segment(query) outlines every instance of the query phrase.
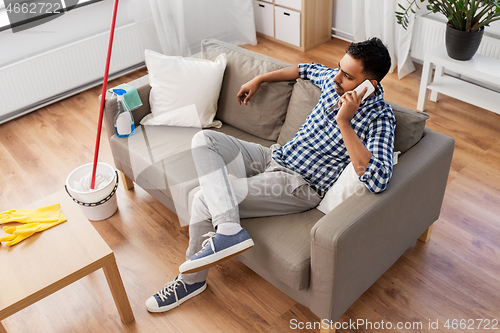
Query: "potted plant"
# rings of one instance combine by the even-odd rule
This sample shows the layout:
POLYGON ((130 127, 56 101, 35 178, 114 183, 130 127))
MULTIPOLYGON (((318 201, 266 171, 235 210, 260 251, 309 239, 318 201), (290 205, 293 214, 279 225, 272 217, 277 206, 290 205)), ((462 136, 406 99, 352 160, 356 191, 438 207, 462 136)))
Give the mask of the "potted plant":
POLYGON ((415 14, 415 8, 420 8, 418 2, 422 3, 428 1, 427 9, 435 13, 442 13, 448 20, 446 27, 446 47, 448 55, 453 59, 462 60, 468 60, 472 58, 476 52, 480 44, 484 31, 484 27, 495 21, 500 20, 500 1, 476 0, 407 0, 408 7, 398 4, 401 10, 396 12, 397 22, 407 29, 409 22, 408 16, 410 11, 415 14))

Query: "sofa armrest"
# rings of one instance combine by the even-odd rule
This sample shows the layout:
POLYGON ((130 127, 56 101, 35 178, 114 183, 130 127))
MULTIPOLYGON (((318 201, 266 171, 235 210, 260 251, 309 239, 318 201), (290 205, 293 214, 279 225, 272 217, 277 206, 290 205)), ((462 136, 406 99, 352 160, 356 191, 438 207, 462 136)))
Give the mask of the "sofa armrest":
POLYGON ((311 276, 309 305, 311 310, 322 319, 336 320, 383 274, 396 262, 399 258, 439 216, 454 148, 454 139, 445 135, 425 128, 424 135, 416 145, 400 157, 398 165, 394 169, 393 177, 387 189, 379 194, 366 193, 351 196, 317 222, 311 231, 311 276))
MULTIPOLYGON (((143 105, 138 108, 133 110, 132 112, 134 119, 135 125, 138 126, 142 118, 150 112, 149 94, 151 89, 149 82, 148 75, 139 78, 127 83, 132 86, 138 90, 139 96, 143 105)), ((118 107, 116 95, 111 93, 107 92, 104 110, 104 122, 106 127, 108 138, 109 140, 113 134, 114 136, 114 120, 118 111, 118 107)), ((99 95, 99 101, 100 102, 102 95, 99 95)))
MULTIPOLYGON (((149 93, 151 89, 149 82, 148 76, 145 75, 135 80, 127 83, 139 91, 139 97, 141 98, 142 106, 132 111, 132 115, 134 116, 134 122, 137 127, 140 121, 146 115, 151 112, 151 108, 149 105, 149 93)), ((116 95, 106 91, 106 101, 104 104, 104 123, 106 127, 106 131, 108 134, 108 140, 112 137, 115 132, 115 118, 118 111, 118 105, 116 95)), ((100 104, 102 95, 99 95, 99 102, 100 104)))
MULTIPOLYGON (((148 75, 139 78, 128 83, 129 84, 137 89, 142 103, 142 106, 132 111, 136 128, 139 124, 141 119, 147 114, 151 112, 150 110, 149 95, 151 89, 149 82, 148 75)), ((106 100, 104 106, 103 120, 106 128, 108 142, 115 133, 114 124, 114 120, 118 112, 118 107, 116 95, 106 91, 106 100)), ((115 152, 112 151, 115 167, 122 172, 124 172, 124 170, 119 159, 115 157, 115 152)), ((127 177, 133 178, 131 174, 126 174, 127 177)), ((101 94, 99 97, 99 103, 100 103, 102 96, 101 94)))

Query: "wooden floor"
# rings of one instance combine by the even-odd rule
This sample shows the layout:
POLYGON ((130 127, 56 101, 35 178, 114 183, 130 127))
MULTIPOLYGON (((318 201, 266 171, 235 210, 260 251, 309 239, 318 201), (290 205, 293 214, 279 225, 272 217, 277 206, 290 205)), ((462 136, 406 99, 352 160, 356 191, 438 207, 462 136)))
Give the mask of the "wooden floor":
MULTIPOLYGON (((405 329, 398 332, 479 332, 484 330, 446 329, 444 325, 447 319, 500 319, 500 115, 442 96, 438 103, 429 102, 427 126, 456 138, 456 147, 441 216, 434 226, 431 240, 426 244, 417 242, 370 288, 352 305, 339 321, 346 322, 364 319, 373 322, 422 322, 423 330, 405 329), (439 330, 428 329, 428 323, 439 321, 439 330)), ((121 323, 102 271, 96 272, 6 319, 2 322, 9 333, 51 332, 289 332, 292 318, 305 323, 320 320, 308 310, 280 292, 234 258, 210 271, 207 291, 180 307, 164 314, 149 314, 143 302, 177 274, 188 243, 187 228, 179 228, 176 216, 139 187, 127 192, 121 185, 117 193, 119 211, 108 220, 92 223, 116 254, 118 264, 136 319, 135 323, 125 326, 121 323)), ((67 175, 78 166, 92 161, 99 105, 97 99, 101 88, 97 87, 0 126, 0 211, 21 207, 44 196, 63 189, 67 175)), ((292 63, 316 61, 334 68, 344 53, 347 43, 335 40, 304 53, 264 40, 259 40, 259 45, 246 48, 292 63)), ((383 81, 387 100, 415 109, 422 66, 416 66, 418 70, 401 80, 391 73, 383 81)), ((110 149, 104 133, 99 160, 113 164, 110 149)), ((111 82, 110 87, 138 78, 147 72, 143 69, 111 82)), ((7 274, 12 267, 0 267, 0 274, 7 274)), ((366 329, 356 331, 375 332, 379 330, 366 329)), ((338 332, 355 332, 348 328, 338 332)))

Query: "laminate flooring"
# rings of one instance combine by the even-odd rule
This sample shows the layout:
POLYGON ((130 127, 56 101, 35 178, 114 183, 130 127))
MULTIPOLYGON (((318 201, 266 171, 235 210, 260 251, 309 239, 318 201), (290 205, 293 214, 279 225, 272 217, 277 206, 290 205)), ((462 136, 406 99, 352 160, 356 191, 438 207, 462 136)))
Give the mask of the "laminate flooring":
MULTIPOLYGON (((374 323, 423 323, 422 329, 392 329, 391 332, 491 332, 496 330, 477 329, 478 321, 474 321, 474 329, 445 329, 446 320, 500 319, 500 115, 442 95, 438 103, 429 102, 427 127, 454 137, 456 146, 441 214, 428 243, 415 242, 393 266, 353 304, 338 321, 343 322, 365 320, 374 323), (439 321, 439 329, 428 329, 429 322, 439 321)), ((125 327, 120 320, 102 271, 98 271, 2 321, 8 333, 51 332, 65 333, 73 332, 292 332, 290 320, 315 323, 320 320, 306 308, 288 297, 234 258, 212 269, 209 278, 207 291, 168 313, 151 314, 146 311, 144 301, 177 275, 179 266, 183 261, 188 242, 188 229, 179 227, 176 215, 137 186, 128 192, 121 185, 117 191, 119 210, 112 218, 92 224, 113 250, 136 318, 135 322, 125 327)), ((63 189, 67 175, 80 165, 92 162, 99 108, 98 99, 101 88, 96 87, 48 106, 0 126, 0 211, 21 207, 42 197, 63 189)), ((304 53, 259 37, 257 46, 245 45, 247 49, 266 54, 291 64, 312 61, 335 67, 346 51, 347 42, 333 40, 304 53)), ((416 64, 417 70, 400 81, 393 72, 382 81, 386 94, 386 100, 411 108, 416 108, 422 66, 416 64)), ((113 164, 109 145, 103 132, 100 151, 100 161, 113 164)), ((108 83, 110 87, 141 77, 147 73, 146 69, 141 69, 108 83)), ((378 332, 383 330, 364 326, 360 330, 342 329, 338 332, 378 332)), ((13 267, 0 267, 0 274, 7 274, 13 267)), ((313 329, 301 332, 319 332, 313 329)))

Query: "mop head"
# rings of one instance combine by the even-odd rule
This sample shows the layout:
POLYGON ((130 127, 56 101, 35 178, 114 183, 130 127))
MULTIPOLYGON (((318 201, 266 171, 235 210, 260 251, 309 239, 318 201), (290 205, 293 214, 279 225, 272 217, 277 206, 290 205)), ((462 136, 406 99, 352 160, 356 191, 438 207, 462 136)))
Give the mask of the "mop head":
MULTIPOLYGON (((92 172, 90 172, 84 176, 78 181, 74 181, 73 184, 72 189, 76 191, 83 192, 88 192, 92 191, 91 188, 91 182, 92 172)), ((96 174, 95 182, 95 186, 94 190, 98 190, 103 188, 111 181, 113 176, 112 174, 107 177, 106 177, 101 174, 96 174)))

